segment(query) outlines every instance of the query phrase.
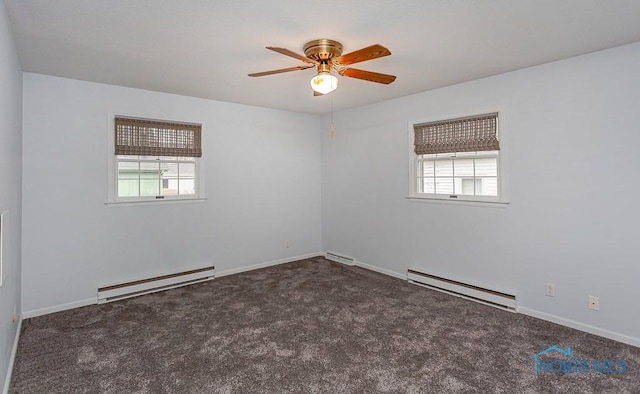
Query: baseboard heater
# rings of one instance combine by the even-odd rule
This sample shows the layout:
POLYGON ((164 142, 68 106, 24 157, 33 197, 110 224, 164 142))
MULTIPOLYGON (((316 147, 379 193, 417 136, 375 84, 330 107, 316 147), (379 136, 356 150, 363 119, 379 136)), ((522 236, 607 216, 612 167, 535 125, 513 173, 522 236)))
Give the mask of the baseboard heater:
POLYGON ((107 286, 98 288, 97 297, 99 304, 123 299, 151 293, 205 281, 215 279, 214 266, 210 266, 197 269, 171 274, 107 286))
POLYGON ((340 263, 351 266, 355 265, 355 259, 348 257, 339 255, 331 252, 328 252, 324 254, 326 259, 340 263))
POLYGON ((408 281, 412 283, 467 299, 514 312, 516 311, 516 295, 500 291, 485 288, 437 276, 427 273, 409 269, 408 272, 408 281))

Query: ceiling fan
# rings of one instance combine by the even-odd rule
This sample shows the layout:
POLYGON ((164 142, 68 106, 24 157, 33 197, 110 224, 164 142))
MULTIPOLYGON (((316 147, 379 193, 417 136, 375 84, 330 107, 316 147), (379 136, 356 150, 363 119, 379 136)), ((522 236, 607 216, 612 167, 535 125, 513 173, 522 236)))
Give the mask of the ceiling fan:
POLYGON ((248 74, 251 77, 255 77, 308 69, 313 67, 317 67, 317 75, 312 78, 310 83, 315 96, 323 95, 329 93, 337 88, 338 79, 330 73, 332 69, 342 76, 354 78, 385 84, 390 84, 395 80, 396 76, 346 67, 349 65, 390 55, 392 53, 386 48, 377 44, 346 54, 342 56, 342 43, 327 39, 320 39, 306 43, 304 47, 304 56, 288 49, 279 47, 265 47, 268 49, 293 58, 300 60, 306 64, 293 67, 248 74))

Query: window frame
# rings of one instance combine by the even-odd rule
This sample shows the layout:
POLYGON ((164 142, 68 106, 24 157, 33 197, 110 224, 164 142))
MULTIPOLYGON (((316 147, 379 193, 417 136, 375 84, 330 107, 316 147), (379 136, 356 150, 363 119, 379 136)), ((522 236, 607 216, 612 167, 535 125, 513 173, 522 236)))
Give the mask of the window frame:
MULTIPOLYGON (((503 109, 491 109, 480 111, 475 110, 460 114, 438 115, 437 117, 433 117, 416 121, 412 120, 408 122, 408 150, 409 180, 409 194, 406 199, 414 201, 436 202, 467 203, 483 205, 498 204, 508 204, 506 183, 507 184, 505 168, 506 162, 504 153, 506 149, 505 126, 505 118, 503 109), (419 124, 443 121, 450 119, 466 118, 489 113, 497 113, 497 134, 500 145, 500 149, 497 155, 497 184, 498 196, 481 196, 457 194, 452 195, 448 194, 423 193, 419 193, 418 180, 419 169, 417 165, 425 159, 419 159, 414 149, 415 135, 414 130, 414 126, 419 124)), ((467 159, 472 157, 460 157, 467 159)))
MULTIPOLYGON (((185 195, 146 196, 132 197, 118 197, 118 160, 115 154, 115 118, 122 115, 114 113, 109 113, 107 121, 107 137, 108 141, 107 148, 107 198, 105 202, 106 205, 119 204, 149 204, 202 201, 206 200, 204 185, 204 156, 194 158, 193 163, 195 163, 195 180, 194 182, 195 194, 185 195)), ((175 122, 170 120, 164 120, 159 118, 147 116, 133 116, 127 115, 128 118, 138 118, 148 120, 157 120, 161 122, 175 122)), ((180 121, 179 123, 188 123, 201 124, 204 129, 204 123, 193 121, 184 122, 180 121)), ((142 159, 138 160, 134 159, 131 161, 144 162, 149 162, 149 160, 142 159)))

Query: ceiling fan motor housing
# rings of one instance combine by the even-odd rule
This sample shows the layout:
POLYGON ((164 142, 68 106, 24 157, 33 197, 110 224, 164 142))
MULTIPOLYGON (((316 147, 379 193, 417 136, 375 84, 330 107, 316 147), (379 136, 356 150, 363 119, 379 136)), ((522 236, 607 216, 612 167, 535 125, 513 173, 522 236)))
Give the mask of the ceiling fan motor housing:
POLYGON ((307 42, 304 47, 304 52, 306 57, 322 63, 330 63, 330 59, 340 56, 343 48, 341 43, 333 40, 325 39, 321 39, 307 42))

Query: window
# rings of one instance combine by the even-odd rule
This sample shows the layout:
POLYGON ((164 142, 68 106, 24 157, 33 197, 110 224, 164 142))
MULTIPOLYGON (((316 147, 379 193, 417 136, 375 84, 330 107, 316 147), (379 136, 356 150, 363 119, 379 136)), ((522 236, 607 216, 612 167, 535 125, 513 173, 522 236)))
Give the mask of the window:
POLYGON ((169 199, 187 199, 202 198, 202 183, 200 171, 201 145, 201 125, 134 118, 129 118, 116 116, 114 123, 114 151, 112 188, 110 200, 117 202, 150 201, 169 199))
POLYGON ((501 202, 503 198, 500 170, 500 147, 498 139, 498 113, 480 115, 412 125, 413 145, 411 165, 411 188, 410 197, 474 201, 501 202))
POLYGON ((195 182, 196 178, 196 158, 171 157, 161 156, 154 157, 146 156, 133 156, 117 155, 117 168, 118 180, 117 185, 118 197, 137 197, 176 196, 196 196, 195 182))

